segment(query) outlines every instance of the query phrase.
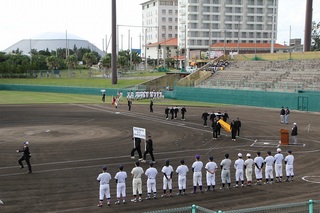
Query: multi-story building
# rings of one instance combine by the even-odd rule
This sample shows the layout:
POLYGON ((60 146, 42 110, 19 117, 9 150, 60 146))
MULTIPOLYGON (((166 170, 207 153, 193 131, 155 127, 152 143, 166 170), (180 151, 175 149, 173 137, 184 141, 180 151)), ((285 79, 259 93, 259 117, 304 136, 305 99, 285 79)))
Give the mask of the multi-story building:
POLYGON ((178 38, 178 0, 150 0, 141 4, 142 6, 142 26, 143 30, 142 43, 142 52, 141 57, 148 57, 148 53, 146 55, 147 49, 147 45, 154 43, 159 42, 173 38, 178 38))
POLYGON ((178 39, 180 48, 186 46, 187 50, 203 50, 208 49, 210 45, 218 42, 247 43, 271 43, 276 40, 278 0, 179 0, 179 10, 178 14, 179 18, 179 32, 178 39))

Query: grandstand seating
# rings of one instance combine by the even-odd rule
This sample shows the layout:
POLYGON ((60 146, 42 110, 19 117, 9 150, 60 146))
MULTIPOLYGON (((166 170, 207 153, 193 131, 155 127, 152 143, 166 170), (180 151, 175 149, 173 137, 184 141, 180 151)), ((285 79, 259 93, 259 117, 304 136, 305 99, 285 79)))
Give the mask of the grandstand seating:
POLYGON ((320 91, 320 59, 313 59, 311 60, 298 60, 276 61, 244 61, 230 62, 229 66, 224 70, 219 70, 215 72, 207 79, 201 82, 198 87, 233 89, 260 90, 271 91, 278 91, 295 92, 299 90, 307 90, 320 91))

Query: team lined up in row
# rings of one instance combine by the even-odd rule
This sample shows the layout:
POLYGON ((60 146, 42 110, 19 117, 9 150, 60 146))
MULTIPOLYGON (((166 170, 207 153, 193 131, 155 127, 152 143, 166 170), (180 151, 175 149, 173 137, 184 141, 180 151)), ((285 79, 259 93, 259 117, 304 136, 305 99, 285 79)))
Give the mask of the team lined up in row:
MULTIPOLYGON (((286 178, 285 182, 293 181, 294 174, 293 169, 294 157, 291 150, 288 150, 288 154, 285 158, 279 147, 275 156, 271 156, 271 151, 268 151, 266 158, 261 157, 261 153, 257 151, 256 156, 253 160, 250 153, 246 154, 247 160, 242 160, 242 154, 238 152, 238 158, 234 163, 236 183, 234 187, 244 187, 244 175, 246 176, 247 186, 252 186, 252 181, 253 171, 254 171, 257 183, 255 185, 261 185, 263 177, 263 168, 265 164, 265 184, 272 184, 274 181, 274 169, 276 176, 275 182, 282 182, 283 171, 283 162, 285 162, 286 178)), ((132 202, 142 201, 142 176, 144 173, 147 178, 147 195, 146 199, 150 200, 152 195, 155 200, 157 198, 156 179, 158 172, 154 165, 153 161, 149 161, 149 168, 144 172, 143 168, 140 166, 140 162, 136 160, 135 165, 131 172, 132 180, 133 197, 132 202)), ((111 175, 107 171, 107 167, 103 167, 103 173, 99 174, 97 179, 100 183, 99 196, 99 202, 98 207, 102 207, 104 198, 105 196, 107 199, 107 204, 110 205, 110 199, 111 201, 109 183, 111 179, 111 175)), ((192 165, 193 179, 193 189, 192 194, 196 193, 199 186, 199 192, 203 193, 202 184, 202 172, 204 164, 200 159, 200 155, 195 155, 195 161, 192 165)), ((122 196, 122 203, 126 203, 126 185, 127 173, 123 171, 123 167, 121 164, 115 176, 117 187, 117 200, 115 204, 119 204, 122 196)), ((163 174, 163 193, 161 197, 172 196, 172 181, 174 170, 167 159, 161 171, 163 174)), ((216 173, 218 170, 218 165, 214 162, 213 157, 209 157, 205 166, 206 174, 206 180, 207 188, 205 191, 215 190, 216 182, 216 173)), ((221 174, 221 179, 222 185, 220 189, 231 188, 231 168, 232 162, 229 158, 229 154, 227 152, 224 159, 220 162, 221 174)), ((175 171, 178 175, 178 191, 177 195, 185 195, 186 191, 187 173, 189 172, 189 168, 185 164, 184 160, 181 160, 179 165, 175 171)))

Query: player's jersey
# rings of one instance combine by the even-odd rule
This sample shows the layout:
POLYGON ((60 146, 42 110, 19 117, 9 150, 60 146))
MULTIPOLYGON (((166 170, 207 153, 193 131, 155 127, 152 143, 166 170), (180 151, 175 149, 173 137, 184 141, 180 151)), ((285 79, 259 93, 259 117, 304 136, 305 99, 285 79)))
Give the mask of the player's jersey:
POLYGON ((293 165, 294 161, 294 156, 292 155, 288 155, 285 157, 285 161, 287 165, 293 165))
POLYGON ((172 166, 170 165, 168 166, 164 166, 161 171, 163 172, 161 173, 167 174, 165 175, 169 178, 170 177, 172 172, 174 171, 172 166))
POLYGON ((116 173, 115 178, 116 179, 118 183, 124 183, 127 177, 127 173, 124 171, 120 171, 116 173))
POLYGON ((267 156, 264 161, 265 164, 266 162, 266 166, 273 166, 274 161, 274 157, 272 156, 267 156))
POLYGON ((185 165, 181 165, 177 167, 176 172, 176 174, 177 172, 179 176, 186 176, 188 171, 189 171, 188 167, 185 165))
POLYGON ((274 156, 275 162, 275 164, 282 164, 282 162, 284 159, 284 157, 282 153, 278 153, 274 156))
POLYGON ((240 158, 236 160, 234 164, 234 168, 237 170, 243 170, 244 168, 244 160, 240 158))
POLYGON ((246 169, 252 169, 252 168, 254 164, 254 163, 253 159, 249 158, 244 162, 244 164, 246 167, 246 169))
POLYGON ((141 176, 144 172, 143 168, 141 167, 136 167, 132 169, 131 173, 133 176, 133 178, 141 178, 141 176))
POLYGON ((99 176, 97 178, 98 181, 100 181, 100 185, 104 185, 109 184, 110 180, 112 179, 110 174, 107 172, 106 172, 99 174, 99 176))
POLYGON ((207 163, 205 167, 206 170, 211 172, 215 171, 218 167, 216 163, 212 161, 211 161, 207 163))
POLYGON ((153 167, 151 167, 147 169, 145 173, 149 179, 155 179, 158 173, 157 169, 153 167))
POLYGON ((201 172, 203 167, 203 163, 200 161, 195 161, 192 165, 193 171, 196 172, 201 172))
POLYGON ((230 170, 231 165, 232 161, 229 159, 223 159, 220 164, 221 167, 222 165, 222 170, 230 170))
POLYGON ((259 169, 262 168, 263 162, 264 164, 264 160, 261 156, 257 156, 256 158, 255 156, 254 162, 258 167, 259 169))

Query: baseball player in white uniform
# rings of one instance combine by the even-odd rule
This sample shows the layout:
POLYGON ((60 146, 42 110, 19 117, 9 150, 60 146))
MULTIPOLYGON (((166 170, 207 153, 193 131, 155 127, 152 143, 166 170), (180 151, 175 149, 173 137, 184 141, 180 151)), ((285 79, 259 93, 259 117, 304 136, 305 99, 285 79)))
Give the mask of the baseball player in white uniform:
POLYGON ((218 168, 217 164, 213 161, 213 157, 211 157, 213 156, 209 157, 208 162, 205 166, 206 172, 206 177, 207 187, 206 191, 210 191, 210 187, 212 186, 212 190, 216 189, 215 188, 216 183, 215 182, 215 174, 218 168))
POLYGON ((116 173, 115 178, 117 185, 117 200, 115 204, 120 204, 120 199, 121 195, 123 200, 122 201, 124 205, 126 202, 126 183, 125 183, 127 176, 127 174, 124 170, 123 172, 123 167, 121 164, 119 167, 119 171, 116 173))
POLYGON ((254 163, 253 159, 251 158, 251 154, 249 153, 246 154, 247 159, 245 160, 244 165, 246 176, 247 182, 247 186, 251 186, 252 182, 253 167, 254 163))
POLYGON ((281 154, 281 149, 279 148, 277 148, 277 153, 274 157, 275 161, 275 168, 276 178, 276 182, 282 182, 282 178, 283 174, 282 168, 284 157, 282 153, 281 154))
POLYGON ((268 156, 265 158, 264 163, 266 164, 265 171, 265 176, 266 180, 265 184, 269 184, 268 183, 272 184, 273 182, 273 176, 274 178, 273 169, 273 164, 275 160, 273 156, 271 155, 271 151, 267 151, 268 156), (270 181, 269 183, 269 179, 270 177, 270 181))
POLYGON ((172 166, 170 165, 170 161, 168 160, 165 161, 165 165, 161 170, 164 175, 163 178, 163 195, 160 197, 165 197, 167 196, 166 192, 168 186, 169 191, 169 195, 171 198, 172 194, 172 179, 173 171, 174 171, 172 166))
POLYGON ((257 155, 254 159, 255 167, 255 174, 257 182, 256 184, 259 185, 263 184, 262 183, 262 169, 264 164, 264 160, 261 156, 261 151, 260 153, 258 150, 257 155))
POLYGON ((143 168, 141 167, 140 166, 140 162, 138 161, 135 162, 135 167, 133 168, 131 172, 133 180, 132 179, 133 196, 134 198, 130 201, 133 202, 137 202, 137 191, 139 195, 139 200, 141 203, 142 199, 142 182, 141 177, 144 172, 143 168))
POLYGON ((104 196, 106 197, 108 206, 110 206, 110 190, 109 183, 111 179, 111 175, 107 172, 107 168, 105 165, 102 169, 103 172, 97 177, 97 181, 100 182, 99 193, 99 202, 98 207, 102 207, 103 206, 103 202, 104 196))
POLYGON ((176 172, 178 175, 178 183, 179 193, 178 191, 177 195, 183 195, 181 194, 185 195, 186 187, 186 176, 188 171, 189 171, 188 167, 183 163, 185 163, 184 160, 181 160, 180 163, 181 164, 177 167, 176 172))
POLYGON ((148 194, 146 199, 150 200, 151 196, 151 192, 153 192, 153 198, 156 199, 156 177, 158 173, 157 169, 153 167, 154 165, 153 161, 150 161, 149 164, 149 168, 146 170, 145 175, 146 175, 148 179, 147 180, 147 192, 148 194))
POLYGON ((230 188, 231 184, 230 169, 232 161, 229 159, 229 155, 227 152, 225 155, 225 159, 222 160, 220 164, 221 169, 221 173, 222 187, 219 189, 224 189, 226 182, 228 185, 228 189, 230 188))
POLYGON ((288 155, 287 155, 284 160, 286 165, 286 173, 287 179, 286 177, 286 182, 289 182, 289 177, 291 181, 293 181, 294 175, 293 167, 294 161, 294 156, 292 155, 292 151, 290 150, 287 151, 288 155))
POLYGON ((238 153, 238 159, 236 160, 234 164, 234 168, 236 169, 235 177, 236 179, 236 185, 233 187, 238 187, 239 180, 241 180, 241 187, 244 187, 244 160, 242 158, 242 153, 238 153))
POLYGON ((199 186, 200 191, 202 194, 202 172, 203 164, 201 160, 200 162, 200 155, 197 154, 195 157, 196 161, 192 164, 193 178, 193 191, 191 192, 192 194, 196 193, 196 190, 198 184, 199 186))

